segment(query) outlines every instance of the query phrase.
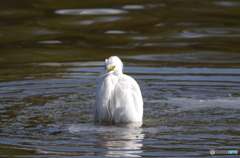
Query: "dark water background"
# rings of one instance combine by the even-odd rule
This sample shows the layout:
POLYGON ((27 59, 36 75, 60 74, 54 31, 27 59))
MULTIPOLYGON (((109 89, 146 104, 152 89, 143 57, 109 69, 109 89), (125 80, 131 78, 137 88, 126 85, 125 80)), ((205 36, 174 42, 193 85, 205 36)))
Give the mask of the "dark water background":
MULTIPOLYGON (((221 149, 228 150, 239 149, 240 145, 240 42, 240 1, 236 0, 152 0, 148 1, 136 0, 121 1, 51 0, 1 0, 0 6, 0 157, 59 157, 97 156, 156 157, 223 157, 220 155, 210 156, 209 149, 221 149), (103 61, 111 55, 118 55, 124 62, 124 72, 136 79, 142 90, 144 101, 144 120, 142 124, 97 125, 92 123, 92 109, 97 81, 95 79, 102 67, 103 61)), ((225 155, 224 157, 239 157, 237 156, 225 155)))

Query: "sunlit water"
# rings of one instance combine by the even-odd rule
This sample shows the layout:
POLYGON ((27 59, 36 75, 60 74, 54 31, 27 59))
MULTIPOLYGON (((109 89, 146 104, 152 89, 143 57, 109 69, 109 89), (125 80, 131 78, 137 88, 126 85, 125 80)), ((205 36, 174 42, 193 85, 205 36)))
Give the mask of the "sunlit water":
MULTIPOLYGON (((4 0, 1 5, 0 16, 0 46, 1 50, 0 61, 0 155, 6 157, 35 157, 78 156, 164 157, 211 157, 210 149, 234 150, 239 149, 240 141, 240 65, 239 42, 240 38, 239 19, 240 13, 237 9, 240 5, 239 1, 175 1, 145 2, 131 1, 126 2, 98 1, 93 3, 73 1, 68 3, 61 1, 8 1, 4 0), (118 55, 124 63, 124 72, 136 79, 140 86, 144 101, 144 117, 142 123, 117 124, 93 124, 92 107, 95 97, 98 72, 103 71, 103 61, 111 55, 118 55)), ((227 157, 232 155, 223 155, 227 157)))

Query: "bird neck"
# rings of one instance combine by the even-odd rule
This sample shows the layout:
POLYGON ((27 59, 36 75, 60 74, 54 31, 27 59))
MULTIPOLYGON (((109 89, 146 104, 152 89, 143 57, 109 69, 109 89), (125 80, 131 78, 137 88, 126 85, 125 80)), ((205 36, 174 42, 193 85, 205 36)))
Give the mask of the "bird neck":
POLYGON ((116 70, 115 75, 119 77, 123 74, 122 69, 121 69, 117 71, 116 70))

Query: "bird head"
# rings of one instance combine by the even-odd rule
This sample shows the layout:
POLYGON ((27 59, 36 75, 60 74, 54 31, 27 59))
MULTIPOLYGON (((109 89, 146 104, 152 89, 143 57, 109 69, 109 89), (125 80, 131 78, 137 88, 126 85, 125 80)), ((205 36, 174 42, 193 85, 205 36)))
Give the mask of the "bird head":
POLYGON ((123 65, 123 64, 119 57, 115 56, 111 56, 109 59, 105 59, 105 68, 100 74, 97 79, 99 79, 104 76, 111 74, 120 74, 122 73, 123 65))

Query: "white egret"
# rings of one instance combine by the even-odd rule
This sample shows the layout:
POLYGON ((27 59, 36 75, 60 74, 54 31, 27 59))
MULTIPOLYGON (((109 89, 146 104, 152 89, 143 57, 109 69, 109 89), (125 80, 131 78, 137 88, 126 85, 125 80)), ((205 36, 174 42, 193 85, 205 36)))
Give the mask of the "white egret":
POLYGON ((100 73, 98 77, 99 81, 96 96, 96 100, 93 106, 94 121, 99 123, 104 122, 113 122, 117 123, 124 122, 141 122, 143 114, 143 102, 140 88, 136 81, 131 77, 122 73, 123 64, 119 57, 113 56, 105 60, 105 67, 104 71, 100 73))

